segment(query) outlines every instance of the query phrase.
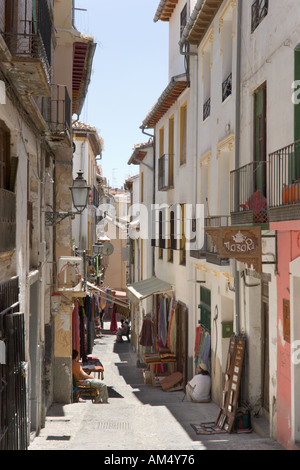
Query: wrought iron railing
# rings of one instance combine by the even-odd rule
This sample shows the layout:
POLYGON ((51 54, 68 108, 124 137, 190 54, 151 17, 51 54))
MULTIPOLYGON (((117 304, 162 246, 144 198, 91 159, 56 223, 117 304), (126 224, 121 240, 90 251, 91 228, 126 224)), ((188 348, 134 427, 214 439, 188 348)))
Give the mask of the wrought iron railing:
POLYGON ((211 108, 211 98, 208 98, 208 101, 207 99, 203 106, 203 121, 204 121, 210 116, 211 108))
POLYGON ((14 192, 8 191, 4 189, 0 189, 0 253, 10 251, 16 248, 16 195, 14 192))
POLYGON ((51 134, 64 136, 65 134, 70 135, 71 127, 71 102, 69 94, 66 86, 62 85, 56 85, 52 84, 51 87, 51 98, 43 98, 42 103, 42 114, 44 118, 48 125, 51 134))
POLYGON ((267 205, 267 198, 262 194, 266 191, 261 190, 266 186, 266 161, 261 161, 259 162, 252 162, 237 169, 232 171, 230 175, 231 195, 231 212, 241 212, 251 210, 255 210, 266 209, 267 205), (259 200, 259 194, 262 195, 262 200, 259 200))
POLYGON ((96 187, 94 185, 90 193, 90 204, 96 207, 100 206, 99 205, 99 193, 96 187))
POLYGON ((2 354, 0 368, 0 450, 27 450, 28 445, 27 410, 27 401, 26 382, 24 366, 25 366, 25 328, 24 313, 19 313, 19 280, 17 276, 11 279, 0 283, 0 340, 4 346, 4 354, 2 354))
MULTIPOLYGON (((227 264, 227 260, 220 259, 218 256, 218 253, 215 246, 213 244, 210 236, 204 233, 203 238, 203 245, 201 249, 195 250, 191 250, 190 253, 191 257, 198 258, 198 259, 202 258, 206 258, 207 261, 212 263, 221 265, 222 264, 227 264)), ((204 227, 212 227, 216 228, 229 226, 230 222, 230 215, 220 215, 218 216, 212 216, 204 218, 204 227)))
POLYGON ((272 208, 289 205, 300 204, 300 141, 297 141, 269 155, 268 162, 268 187, 269 193, 268 197, 269 207, 272 208))
POLYGON ((227 78, 223 81, 222 86, 222 101, 224 102, 232 93, 232 73, 230 73, 227 78))
POLYGON ((268 13, 268 5, 269 1, 267 0, 256 0, 252 5, 251 29, 252 33, 258 26, 268 13))
MULTIPOLYGON (((10 0, 13 4, 10 8, 14 17, 19 17, 18 20, 13 19, 13 24, 0 32, 13 58, 34 59, 39 59, 43 64, 44 69, 50 83, 50 70, 52 59, 52 23, 48 6, 45 0, 40 0, 38 4, 38 14, 37 18, 33 19, 35 14, 31 0, 25 0, 21 5, 15 0, 10 0)), ((4 14, 4 7, 2 7, 2 14, 4 14)))

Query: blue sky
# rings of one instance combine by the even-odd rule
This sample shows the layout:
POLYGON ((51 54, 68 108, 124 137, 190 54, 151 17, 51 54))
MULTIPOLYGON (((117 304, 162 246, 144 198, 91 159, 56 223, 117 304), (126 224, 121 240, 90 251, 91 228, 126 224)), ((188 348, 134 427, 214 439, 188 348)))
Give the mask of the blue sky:
POLYGON ((87 98, 82 112, 79 119, 84 122, 95 127, 104 141, 104 149, 102 163, 103 174, 108 180, 111 186, 120 187, 124 184, 126 177, 135 175, 138 171, 137 166, 127 164, 135 144, 148 141, 148 137, 141 132, 140 127, 144 119, 161 94, 168 83, 168 39, 169 35, 168 24, 160 21, 155 24, 153 20, 160 0, 76 0, 75 6, 88 11, 75 11, 75 25, 80 32, 93 36, 97 46, 93 63, 93 70, 87 98))

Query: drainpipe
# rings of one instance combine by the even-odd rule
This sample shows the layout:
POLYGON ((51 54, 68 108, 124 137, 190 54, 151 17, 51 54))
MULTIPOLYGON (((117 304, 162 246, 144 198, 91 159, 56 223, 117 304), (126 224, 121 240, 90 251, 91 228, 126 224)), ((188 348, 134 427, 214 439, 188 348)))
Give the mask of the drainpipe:
MULTIPOLYGON (((242 10, 242 0, 237 0, 237 48, 236 52, 237 56, 236 75, 236 95, 235 118, 235 169, 239 168, 240 164, 240 157, 239 159, 240 151, 240 106, 241 84, 241 32, 242 10)), ((234 261, 235 273, 235 302, 236 310, 235 314, 236 320, 236 335, 240 335, 240 287, 239 282, 240 278, 236 260, 234 261)), ((239 199, 239 189, 237 183, 234 188, 234 207, 238 207, 237 206, 239 199)))
POLYGON ((193 27, 196 20, 200 11, 201 11, 203 4, 205 0, 197 0, 197 2, 182 33, 181 39, 180 39, 179 43, 180 49, 180 53, 184 55, 198 55, 197 53, 189 52, 184 52, 183 50, 184 44, 186 44, 190 32, 193 27))

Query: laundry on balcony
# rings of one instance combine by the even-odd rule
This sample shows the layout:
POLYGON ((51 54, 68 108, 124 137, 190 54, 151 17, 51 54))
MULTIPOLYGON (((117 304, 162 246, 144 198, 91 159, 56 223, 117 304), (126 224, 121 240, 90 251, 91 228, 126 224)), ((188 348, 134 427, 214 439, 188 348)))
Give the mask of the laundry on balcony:
POLYGON ((253 211, 254 218, 254 222, 257 223, 263 223, 267 222, 268 218, 267 205, 267 199, 261 194, 259 190, 256 190, 248 199, 245 203, 246 204, 240 204, 239 208, 243 211, 253 211))

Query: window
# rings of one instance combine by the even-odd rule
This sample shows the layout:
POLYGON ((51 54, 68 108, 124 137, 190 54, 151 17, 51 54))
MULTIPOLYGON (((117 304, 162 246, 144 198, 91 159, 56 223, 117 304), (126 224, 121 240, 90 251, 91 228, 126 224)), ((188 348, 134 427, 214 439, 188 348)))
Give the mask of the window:
POLYGON ((174 183, 173 166, 174 168, 174 116, 172 116, 169 120, 169 163, 169 187, 173 187, 174 183))
POLYGON ((180 36, 181 38, 184 29, 187 23, 187 4, 185 4, 185 5, 181 12, 180 17, 180 36))
POLYGON ((162 127, 159 131, 159 158, 163 156, 164 152, 164 127, 162 127))
POLYGON ((220 15, 219 25, 221 33, 221 47, 220 52, 222 63, 222 103, 232 94, 232 71, 233 49, 233 43, 235 36, 235 30, 236 6, 235 2, 228 0, 220 15))
POLYGON ((186 163, 187 139, 187 105, 186 103, 181 107, 180 112, 180 165, 182 165, 186 163))
POLYGON ((170 211, 170 223, 169 221, 170 227, 170 234, 168 242, 168 260, 169 262, 173 262, 173 256, 174 250, 176 250, 175 228, 175 220, 174 211, 170 211))
POLYGON ((269 0, 255 0, 252 5, 252 9, 251 28, 251 32, 254 32, 255 30, 266 16, 268 13, 268 6, 269 0))
POLYGON ((180 254, 179 261, 181 265, 186 265, 186 245, 185 226, 185 205, 183 204, 181 204, 181 228, 180 247, 180 254))
POLYGON ((164 221, 163 220, 163 213, 161 210, 159 213, 159 255, 159 259, 163 259, 163 250, 165 247, 165 240, 163 226, 164 221))
POLYGON ((214 31, 215 30, 211 29, 206 38, 204 42, 201 50, 202 62, 202 72, 203 94, 203 122, 210 116, 211 112, 211 80, 213 53, 213 45, 214 31))
POLYGON ((259 190, 262 195, 266 196, 266 167, 267 145, 267 131, 266 127, 267 115, 267 92, 266 83, 265 83, 255 91, 254 98, 254 152, 255 186, 255 190, 259 190))
POLYGON ((200 311, 200 323, 210 334, 211 330, 211 291, 208 289, 201 286, 200 289, 200 303, 199 307, 200 311))
POLYGON ((0 125, 0 188, 8 190, 10 189, 10 138, 9 134, 4 127, 0 125))
POLYGON ((141 172, 141 203, 145 202, 144 201, 144 172, 141 172))

